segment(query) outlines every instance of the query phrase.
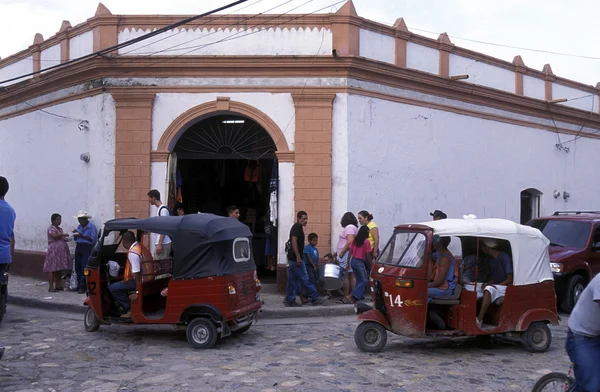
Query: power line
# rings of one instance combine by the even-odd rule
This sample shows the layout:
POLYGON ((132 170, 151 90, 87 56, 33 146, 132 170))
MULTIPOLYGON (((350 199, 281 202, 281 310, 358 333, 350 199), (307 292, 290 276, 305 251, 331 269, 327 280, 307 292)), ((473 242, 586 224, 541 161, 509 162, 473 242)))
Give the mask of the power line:
POLYGON ((37 71, 8 79, 0 81, 1 84, 21 79, 54 69, 62 67, 84 60, 105 54, 134 44, 155 36, 182 25, 187 24, 193 21, 230 8, 249 0, 237 0, 237 1, 207 12, 205 13, 190 17, 143 35, 134 39, 100 50, 60 64, 37 71))
MULTIPOLYGON (((452 35, 448 35, 452 38, 471 42, 494 46, 514 49, 528 51, 550 54, 555 55, 585 59, 596 60, 600 60, 600 57, 588 56, 572 54, 557 52, 546 50, 521 47, 504 44, 490 42, 460 37, 452 35)), ((432 34, 439 35, 440 33, 435 32, 427 30, 416 28, 409 28, 409 30, 413 30, 432 34)))

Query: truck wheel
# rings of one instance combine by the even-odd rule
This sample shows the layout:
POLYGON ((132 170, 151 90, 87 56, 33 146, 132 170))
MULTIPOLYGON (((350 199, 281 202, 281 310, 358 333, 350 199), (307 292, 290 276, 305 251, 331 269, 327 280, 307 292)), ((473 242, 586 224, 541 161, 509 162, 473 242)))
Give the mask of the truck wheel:
POLYGON ((88 308, 85 314, 84 319, 84 325, 86 332, 94 332, 98 330, 100 326, 100 325, 99 321, 93 309, 92 308, 88 308))
POLYGON ((387 331, 381 324, 369 321, 362 322, 356 329, 354 337, 355 343, 359 349, 365 352, 381 352, 387 341, 387 331))
POLYGON ((572 275, 567 281, 564 293, 564 296, 561 302, 560 309, 567 313, 571 313, 580 295, 583 291, 586 285, 585 279, 579 275, 572 275))
POLYGON ((544 322, 535 322, 530 324, 527 330, 523 333, 521 337, 521 341, 525 349, 530 352, 535 353, 545 352, 551 344, 551 333, 546 323, 544 322))
POLYGON ((216 342, 218 337, 216 325, 211 320, 203 318, 195 318, 187 325, 186 334, 188 341, 193 348, 198 349, 204 349, 211 348, 216 342))

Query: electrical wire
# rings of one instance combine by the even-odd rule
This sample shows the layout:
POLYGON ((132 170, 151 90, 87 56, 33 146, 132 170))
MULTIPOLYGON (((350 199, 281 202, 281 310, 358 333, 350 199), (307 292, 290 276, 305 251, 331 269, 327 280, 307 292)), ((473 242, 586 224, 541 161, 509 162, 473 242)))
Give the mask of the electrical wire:
POLYGON ((33 76, 38 74, 69 65, 84 60, 109 53, 145 40, 182 25, 187 24, 193 21, 216 13, 230 8, 248 1, 249 0, 237 0, 237 1, 204 13, 190 17, 143 35, 134 39, 100 50, 60 64, 37 71, 0 81, 0 84, 22 79, 26 77, 33 76))
MULTIPOLYGON (((52 116, 64 119, 75 121, 77 121, 81 123, 87 123, 87 120, 80 119, 61 115, 42 109, 35 109, 35 111, 39 111, 52 116)), ((35 108, 35 105, 33 105, 27 101, 22 101, 31 108, 35 108)))
MULTIPOLYGON (((561 144, 564 144, 569 143, 574 141, 583 136, 580 136, 580 134, 583 130, 591 118, 594 113, 595 97, 595 95, 592 95, 592 106, 588 117, 576 134, 575 137, 561 144)), ((592 132, 593 135, 598 134, 598 132, 592 132)))
MULTIPOLYGON (((502 47, 520 50, 536 52, 554 55, 593 60, 600 60, 600 57, 589 56, 556 52, 547 50, 522 47, 515 46, 504 44, 495 43, 460 37, 452 35, 449 35, 450 38, 488 45, 493 46, 502 47)), ((423 32, 437 35, 442 34, 435 32, 431 31, 417 28, 408 28, 411 30, 423 32)))

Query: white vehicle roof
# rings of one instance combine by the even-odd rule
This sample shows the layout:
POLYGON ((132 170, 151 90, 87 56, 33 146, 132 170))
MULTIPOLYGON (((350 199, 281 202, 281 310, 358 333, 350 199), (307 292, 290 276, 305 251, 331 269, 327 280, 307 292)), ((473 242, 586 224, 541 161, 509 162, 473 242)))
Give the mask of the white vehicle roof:
POLYGON ((553 279, 549 258, 549 240, 537 229, 527 226, 521 225, 511 221, 502 219, 444 219, 436 221, 426 222, 420 224, 433 228, 435 234, 442 236, 468 236, 501 239, 509 241, 511 246, 514 272, 513 277, 513 285, 524 285, 537 283, 553 279))

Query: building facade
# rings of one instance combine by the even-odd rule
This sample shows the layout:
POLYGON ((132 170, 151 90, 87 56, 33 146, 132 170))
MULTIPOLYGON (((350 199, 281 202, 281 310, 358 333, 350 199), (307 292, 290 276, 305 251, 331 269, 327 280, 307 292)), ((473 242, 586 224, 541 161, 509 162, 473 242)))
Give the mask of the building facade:
POLYGON ((285 267, 284 245, 297 210, 309 211, 308 232, 318 232, 322 255, 335 248, 343 212, 366 209, 374 215, 385 241, 396 223, 428 220, 430 210, 443 209, 451 218, 470 213, 519 221, 560 210, 595 209, 600 189, 594 174, 600 163, 600 89, 555 76, 549 64, 541 71, 526 67, 519 55, 510 63, 455 46, 445 33, 436 40, 410 33, 401 17, 392 27, 359 17, 350 0, 337 13, 305 15, 233 15, 202 19, 130 46, 50 70, 43 70, 127 41, 183 18, 173 16, 113 15, 101 3, 94 17, 75 27, 64 21, 58 33, 46 40, 38 34, 30 48, 0 61, 0 82, 39 70, 43 72, 0 84, 0 173, 11 181, 7 200, 17 209, 15 270, 34 275, 40 273, 46 244, 45 231, 52 213, 61 212, 66 230, 77 223, 69 220, 79 208, 89 211, 97 225, 116 217, 146 217, 153 213, 145 193, 156 187, 172 204, 178 195, 189 212, 224 212, 225 203, 242 206, 242 217, 260 238, 270 203, 269 178, 277 172, 277 262, 285 267))

